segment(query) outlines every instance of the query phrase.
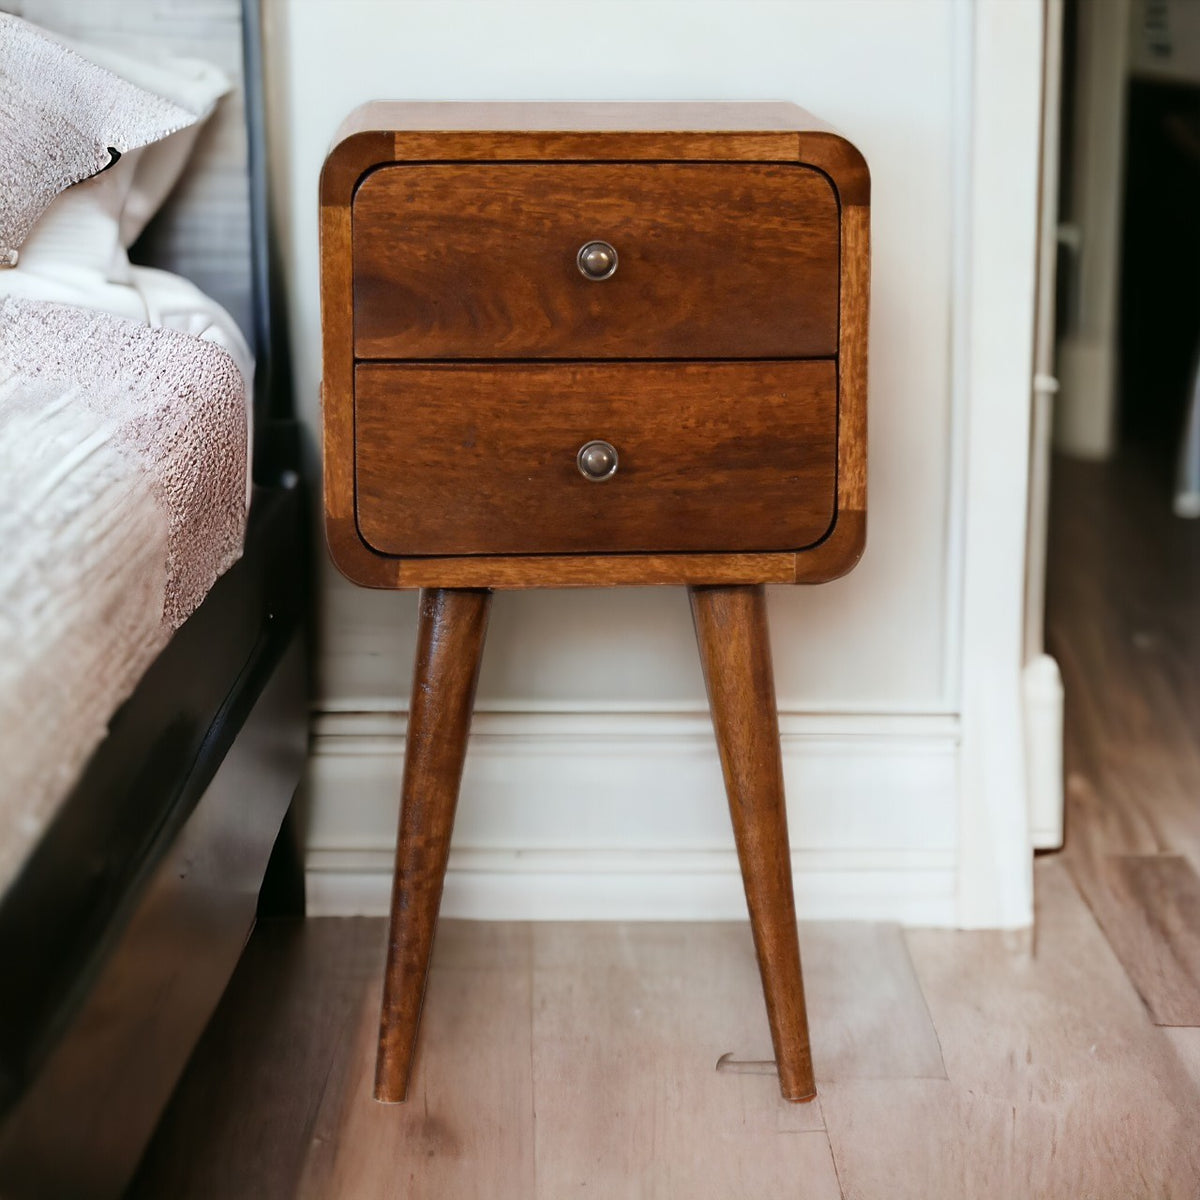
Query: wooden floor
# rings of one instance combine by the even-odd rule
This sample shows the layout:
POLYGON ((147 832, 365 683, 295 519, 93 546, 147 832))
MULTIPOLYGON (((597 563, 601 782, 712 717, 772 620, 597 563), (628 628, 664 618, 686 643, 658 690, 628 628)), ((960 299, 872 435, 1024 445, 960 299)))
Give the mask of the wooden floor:
POLYGON ((1161 1026, 1200 1027, 1200 720, 1200 521, 1176 519, 1169 514, 1168 471, 1152 472, 1145 461, 1135 458, 1105 466, 1064 461, 1057 464, 1055 519, 1052 529, 1048 635, 1049 649, 1059 660, 1067 692, 1067 847, 1062 858, 1155 1021, 1161 1026))
POLYGON ((1037 936, 902 930, 891 924, 801 924, 820 1099, 799 1107, 779 1101, 749 931, 745 925, 442 924, 409 1104, 380 1106, 370 1100, 385 928, 378 920, 262 924, 148 1154, 131 1195, 138 1198, 546 1198, 574 1195, 625 1198, 1083 1198, 1200 1197, 1200 548, 1200 523, 1177 522, 1136 471, 1057 464, 1050 636, 1068 684, 1069 847, 1036 863, 1037 936))

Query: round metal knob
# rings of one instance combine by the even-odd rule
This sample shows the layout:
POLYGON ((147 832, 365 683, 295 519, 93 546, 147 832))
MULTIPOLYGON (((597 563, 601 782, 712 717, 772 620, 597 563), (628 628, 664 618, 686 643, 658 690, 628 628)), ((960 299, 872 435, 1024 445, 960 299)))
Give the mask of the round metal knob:
POLYGON ((612 245, 604 241, 597 240, 586 243, 580 249, 577 256, 577 263, 580 271, 586 278, 597 281, 609 278, 615 273, 618 263, 617 252, 612 245))
POLYGON ((614 446, 604 440, 593 440, 582 446, 577 455, 578 468, 584 477, 593 481, 601 481, 609 478, 616 472, 618 465, 618 455, 614 446))

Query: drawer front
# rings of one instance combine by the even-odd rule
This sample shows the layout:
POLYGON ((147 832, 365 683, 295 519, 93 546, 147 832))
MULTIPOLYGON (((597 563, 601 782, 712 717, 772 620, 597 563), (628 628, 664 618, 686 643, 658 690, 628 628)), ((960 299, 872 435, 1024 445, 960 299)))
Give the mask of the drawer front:
MULTIPOLYGON (((825 362, 512 364, 358 364, 355 377, 356 513, 360 535, 376 551, 397 556, 796 550, 815 543, 828 531, 834 517, 836 474, 836 366, 825 362), (585 476, 578 458, 582 447, 597 440, 616 449, 616 471, 599 481, 585 476)), ((608 464, 603 449, 583 463, 600 474, 608 464)))
POLYGON ((361 358, 730 358, 823 357, 837 353, 839 204, 825 175, 800 165, 744 163, 650 163, 392 165, 375 171, 358 187, 353 204, 354 312, 355 354, 361 358), (616 250, 616 269, 607 279, 590 278, 579 266, 579 250, 597 239, 616 250))

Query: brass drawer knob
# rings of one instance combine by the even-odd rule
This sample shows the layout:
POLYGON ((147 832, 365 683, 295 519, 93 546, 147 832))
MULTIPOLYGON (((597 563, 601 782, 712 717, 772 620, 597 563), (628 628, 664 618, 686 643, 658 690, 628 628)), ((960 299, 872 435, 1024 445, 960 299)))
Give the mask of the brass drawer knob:
POLYGON ((618 455, 614 446, 604 440, 592 440, 583 445, 577 455, 578 468, 583 476, 592 481, 601 481, 609 478, 616 472, 618 465, 618 455))
POLYGON ((618 263, 617 252, 612 245, 604 241, 597 240, 585 243, 580 249, 577 255, 577 263, 580 271, 586 278, 597 281, 607 279, 615 273, 618 263))

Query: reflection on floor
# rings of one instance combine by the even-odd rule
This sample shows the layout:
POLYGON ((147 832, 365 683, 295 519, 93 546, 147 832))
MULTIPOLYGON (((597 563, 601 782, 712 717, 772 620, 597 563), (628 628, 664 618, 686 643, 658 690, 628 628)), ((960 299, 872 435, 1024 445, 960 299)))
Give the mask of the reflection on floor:
POLYGON ((802 929, 820 1099, 809 1106, 784 1105, 766 1068, 770 1045, 748 930, 744 925, 504 924, 445 922, 439 936, 410 1103, 383 1107, 369 1100, 385 926, 374 920, 263 924, 189 1069, 130 1194, 139 1198, 429 1197, 439 1200, 567 1197, 921 1197, 1188 1197, 1200 1195, 1200 1006, 1197 960, 1200 803, 1200 526, 1179 523, 1136 470, 1057 464, 1050 632, 1068 684, 1069 848, 1038 859, 1037 936, 902 930, 890 924, 803 924, 802 929))

